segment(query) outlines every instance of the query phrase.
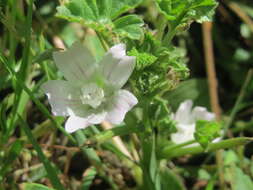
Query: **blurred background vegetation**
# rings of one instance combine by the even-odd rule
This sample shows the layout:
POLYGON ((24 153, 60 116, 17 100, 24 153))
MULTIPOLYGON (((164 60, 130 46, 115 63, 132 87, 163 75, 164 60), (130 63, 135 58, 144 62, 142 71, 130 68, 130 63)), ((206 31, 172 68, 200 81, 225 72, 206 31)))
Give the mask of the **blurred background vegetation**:
MULTIPOLYGON (((66 185, 67 189, 77 189, 81 184, 84 189, 110 189, 110 181, 104 177, 98 176, 88 161, 80 152, 79 148, 67 148, 68 140, 62 133, 57 131, 35 105, 26 94, 15 90, 17 84, 0 59, 0 167, 0 189, 21 189, 24 182, 36 182, 50 186, 50 182, 46 177, 46 172, 36 153, 18 126, 14 124, 12 129, 5 129, 6 121, 15 123, 17 119, 8 120, 8 116, 12 113, 13 107, 17 106, 17 112, 28 117, 27 121, 32 130, 34 136, 40 144, 45 156, 50 159, 59 172, 62 183, 66 185), (16 93, 21 93, 18 97, 16 93)), ((33 23, 29 23, 29 7, 25 0, 0 0, 0 48, 1 54, 8 58, 8 62, 15 71, 24 64, 32 65, 28 74, 25 68, 21 70, 20 76, 32 90, 36 98, 45 103, 46 99, 38 88, 46 79, 54 79, 55 75, 49 71, 58 72, 51 61, 44 58, 50 55, 50 49, 64 45, 68 47, 76 40, 83 39, 87 43, 94 42, 93 32, 75 23, 70 23, 55 17, 56 8, 63 1, 52 0, 35 1, 32 10, 33 23), (31 43, 31 52, 26 49, 27 43, 31 43), (32 25, 32 30, 27 26, 32 25), (47 70, 47 66, 53 69, 47 70)), ((222 118, 226 121, 230 119, 240 94, 243 93, 243 99, 236 108, 236 114, 233 118, 230 129, 230 136, 246 136, 251 137, 253 133, 253 79, 250 80, 247 86, 243 88, 246 78, 253 66, 253 0, 244 0, 230 1, 220 0, 214 19, 212 30, 212 41, 214 49, 214 56, 218 87, 219 102, 222 112, 222 118)), ((187 27, 182 30, 173 41, 175 45, 181 47, 186 54, 188 59, 187 64, 190 70, 190 77, 186 80, 181 82, 177 88, 167 94, 168 100, 174 111, 184 99, 191 99, 198 105, 207 107, 211 109, 208 88, 203 41, 203 27, 197 23, 192 23, 189 29, 187 27)), ((183 184, 182 188, 198 190, 203 189, 209 190, 217 188, 214 155, 210 153, 176 159, 169 165, 180 177, 183 184)), ((253 144, 251 143, 246 146, 223 151, 223 155, 225 168, 224 173, 228 189, 253 190, 253 144)), ((107 163, 108 174, 121 189, 129 189, 134 188, 135 184, 129 168, 122 165, 119 159, 100 147, 97 152, 103 161, 107 163)), ((147 0, 132 12, 142 16, 147 25, 144 27, 154 28, 157 14, 154 10, 154 4, 147 0)), ((57 122, 62 123, 62 118, 56 118, 57 122)))

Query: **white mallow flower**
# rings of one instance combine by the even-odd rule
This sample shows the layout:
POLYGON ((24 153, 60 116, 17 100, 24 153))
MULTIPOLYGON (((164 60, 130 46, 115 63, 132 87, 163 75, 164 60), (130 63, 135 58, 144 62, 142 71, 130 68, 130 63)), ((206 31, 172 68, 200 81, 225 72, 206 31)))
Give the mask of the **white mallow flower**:
POLYGON ((112 47, 103 57, 98 63, 88 49, 79 43, 74 43, 70 49, 64 52, 55 52, 53 55, 54 60, 58 68, 63 74, 66 80, 51 80, 42 85, 42 88, 48 97, 49 101, 51 105, 53 114, 59 116, 69 116, 66 122, 65 128, 67 132, 71 133, 79 129, 83 129, 92 124, 98 124, 105 120, 114 124, 118 124, 122 122, 126 113, 139 102, 133 94, 126 90, 120 90, 127 81, 133 71, 135 64, 135 57, 126 55, 126 48, 124 44, 119 44, 112 47))
MULTIPOLYGON (((182 102, 179 107, 176 113, 173 117, 173 118, 176 122, 176 126, 177 132, 172 134, 171 137, 172 142, 179 144, 184 143, 188 141, 194 140, 195 126, 197 120, 205 120, 210 121, 215 120, 215 114, 207 111, 208 110, 204 107, 197 106, 192 109, 193 102, 191 100, 187 100, 183 102, 182 102)), ((219 141, 221 139, 219 138, 213 140, 213 142, 219 141)), ((196 145, 198 144, 193 144, 196 145)))

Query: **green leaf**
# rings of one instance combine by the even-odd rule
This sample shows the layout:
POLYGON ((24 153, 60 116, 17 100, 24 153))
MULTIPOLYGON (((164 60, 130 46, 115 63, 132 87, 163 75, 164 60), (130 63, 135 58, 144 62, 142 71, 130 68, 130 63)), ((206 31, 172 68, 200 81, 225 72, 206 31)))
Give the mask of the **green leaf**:
POLYGON ((201 180, 210 180, 211 179, 211 175, 209 174, 207 170, 201 168, 201 169, 198 170, 198 179, 201 180))
POLYGON ((114 0, 73 0, 61 6, 57 7, 57 16, 61 18, 65 19, 71 22, 78 22, 85 26, 92 28, 99 32, 106 32, 104 31, 110 32, 115 29, 114 33, 117 32, 124 37, 128 37, 132 39, 139 39, 142 35, 142 31, 141 27, 143 23, 142 19, 136 15, 131 15, 125 16, 119 19, 114 22, 114 20, 122 14, 134 8, 142 2, 142 0, 120 0, 122 1, 114 0))
POLYGON ((58 12, 58 16, 69 16, 74 19, 82 19, 87 22, 94 22, 98 21, 101 23, 105 23, 120 16, 123 13, 129 11, 129 10, 134 8, 142 2, 142 0, 120 0, 122 1, 114 0, 102 0, 104 1, 98 0, 73 0, 64 5, 57 8, 58 12))
POLYGON ((224 161, 224 165, 227 166, 234 164, 236 164, 240 162, 240 160, 237 155, 233 150, 229 150, 225 152, 224 161))
POLYGON ((179 107, 180 103, 187 99, 189 99, 193 100, 196 105, 204 106, 208 108, 210 108, 209 102, 208 85, 206 79, 196 78, 192 78, 194 79, 187 80, 180 83, 176 89, 171 91, 166 94, 166 99, 170 100, 174 100, 169 102, 173 109, 174 110, 175 110, 179 107))
POLYGON ((141 70, 153 64, 157 59, 158 58, 153 55, 145 52, 140 52, 135 48, 131 49, 128 53, 129 56, 135 56, 136 58, 136 64, 135 69, 137 70, 141 70))
POLYGON ((46 187, 46 186, 40 184, 34 183, 25 183, 24 186, 24 190, 54 190, 54 189, 46 187))
POLYGON ((232 186, 232 190, 252 190, 253 188, 253 183, 250 177, 251 176, 249 176, 245 174, 244 173, 241 169, 237 167, 232 167, 234 168, 231 168, 233 175, 233 177, 231 181, 232 186))
POLYGON ((121 17, 120 18, 114 21, 115 29, 115 33, 116 31, 119 35, 131 38, 132 39, 140 39, 143 35, 143 31, 141 27, 144 23, 142 19, 139 16, 135 15, 129 15, 121 17))
POLYGON ((168 187, 173 190, 186 190, 186 189, 183 183, 181 178, 165 166, 164 165, 161 169, 160 173, 162 190, 164 190, 168 189, 168 187))
POLYGON ((220 124, 214 121, 212 121, 200 120, 196 122, 196 131, 194 134, 194 136, 196 140, 203 148, 207 148, 208 144, 210 143, 216 138, 220 136, 220 124))
POLYGON ((186 53, 184 49, 173 47, 168 48, 162 45, 160 41, 156 40, 151 33, 145 33, 144 39, 142 43, 135 46, 128 54, 136 56, 137 60, 135 69, 130 79, 132 82, 134 94, 138 97, 145 96, 154 96, 154 94, 162 94, 170 90, 176 86, 179 82, 181 80, 188 76, 189 71, 185 64, 187 59, 185 58, 186 53))
POLYGON ((163 15, 169 20, 173 22, 170 22, 175 25, 184 24, 188 22, 194 21, 201 22, 199 23, 206 21, 211 21, 214 11, 215 7, 216 9, 217 3, 215 0, 183 0, 185 1, 179 0, 156 0, 158 8, 163 15))

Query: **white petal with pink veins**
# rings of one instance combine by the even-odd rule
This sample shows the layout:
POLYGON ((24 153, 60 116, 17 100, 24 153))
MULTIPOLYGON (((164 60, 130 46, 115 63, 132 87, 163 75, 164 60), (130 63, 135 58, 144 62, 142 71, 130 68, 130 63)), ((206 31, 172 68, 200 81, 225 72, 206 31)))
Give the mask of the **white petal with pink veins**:
POLYGON ((116 98, 112 103, 112 107, 109 111, 108 109, 108 113, 105 119, 109 122, 113 123, 114 124, 120 124, 123 120, 125 116, 126 113, 135 106, 138 102, 138 101, 134 95, 128 91, 126 90, 120 90, 118 94, 117 96, 116 94, 116 98))

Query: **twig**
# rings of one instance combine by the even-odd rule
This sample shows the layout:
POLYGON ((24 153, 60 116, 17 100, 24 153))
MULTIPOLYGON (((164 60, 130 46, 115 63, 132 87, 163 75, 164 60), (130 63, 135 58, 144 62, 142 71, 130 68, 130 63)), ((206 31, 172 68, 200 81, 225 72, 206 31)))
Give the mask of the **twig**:
POLYGON ((212 37, 212 23, 210 22, 205 22, 202 26, 203 36, 203 40, 205 55, 205 59, 207 74, 208 78, 209 92, 211 103, 211 107, 213 112, 215 113, 217 120, 219 120, 221 115, 221 110, 219 105, 219 101, 217 89, 217 81, 215 69, 214 54, 213 50, 212 37))
MULTIPOLYGON (((74 147, 69 147, 58 145, 53 145, 43 144, 39 144, 40 146, 46 148, 50 148, 59 149, 72 152, 77 152, 81 151, 80 148, 74 147)), ((31 148, 34 146, 31 144, 26 144, 25 147, 27 148, 31 148)))
POLYGON ((66 162, 65 161, 64 172, 64 177, 67 178, 68 177, 68 173, 70 166, 70 162, 73 154, 71 153, 73 152, 67 151, 66 162))
MULTIPOLYGON (((112 139, 117 147, 127 156, 132 160, 134 160, 132 156, 127 149, 122 140, 119 136, 116 136, 112 138, 112 139)), ((103 128, 107 130, 112 128, 113 127, 109 122, 103 121, 105 122, 101 122, 103 123, 101 124, 103 128)))
MULTIPOLYGON (((217 81, 215 67, 214 54, 213 50, 212 35, 212 23, 210 22, 206 22, 202 24, 203 40, 205 55, 205 60, 207 73, 208 79, 209 92, 211 104, 212 111, 215 113, 217 121, 218 120, 220 120, 221 116, 221 110, 219 105, 219 101, 217 87, 217 81)), ((222 150, 220 150, 216 152, 216 160, 218 168, 219 180, 220 186, 222 190, 226 189, 225 179, 224 178, 223 167, 222 150)))
POLYGON ((229 8, 233 11, 234 11, 234 12, 241 20, 247 24, 252 32, 253 32, 253 20, 242 10, 238 4, 233 2, 230 2, 227 4, 229 8))

